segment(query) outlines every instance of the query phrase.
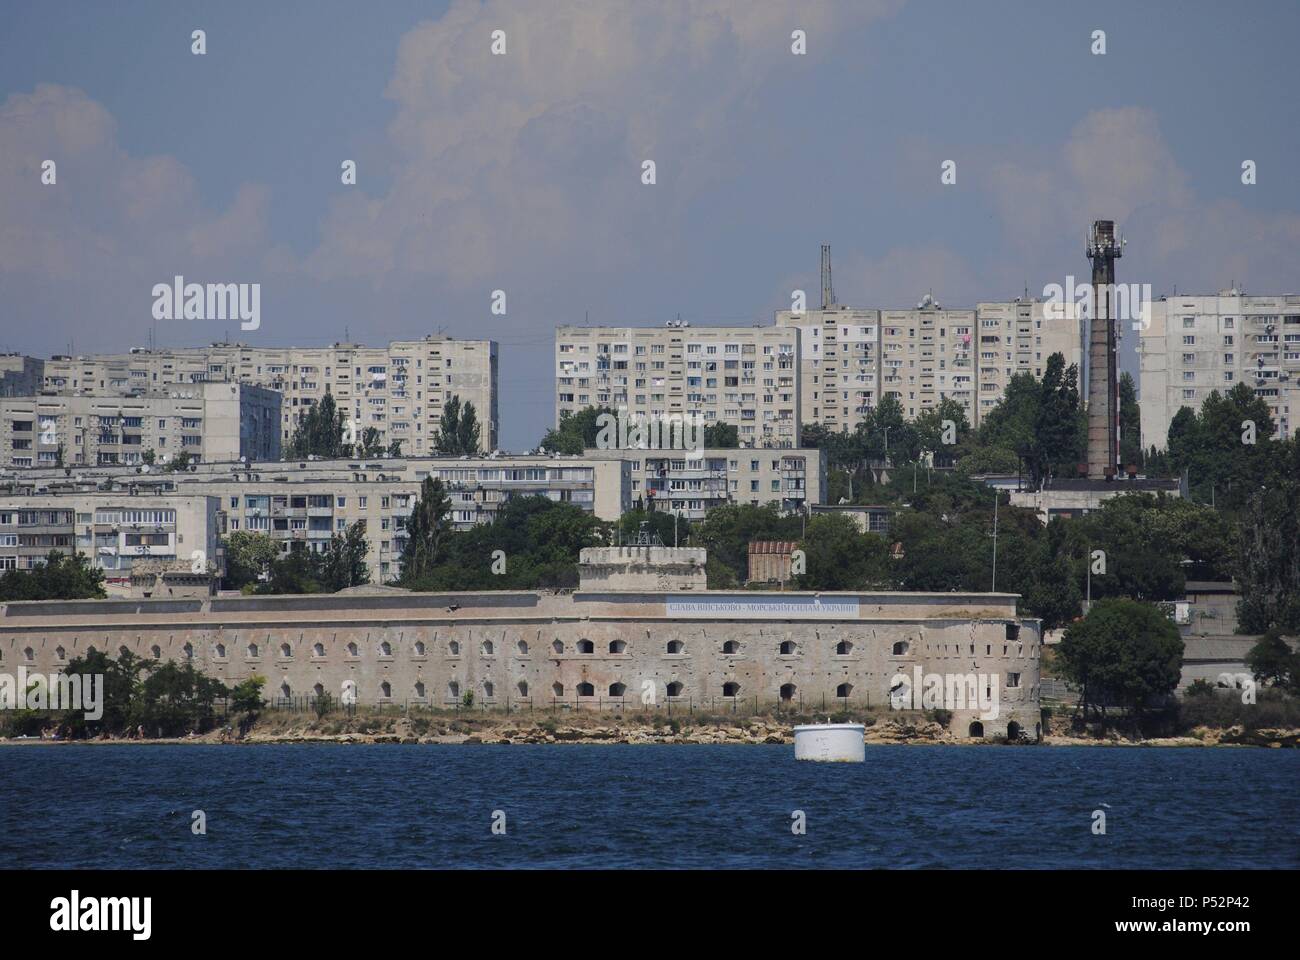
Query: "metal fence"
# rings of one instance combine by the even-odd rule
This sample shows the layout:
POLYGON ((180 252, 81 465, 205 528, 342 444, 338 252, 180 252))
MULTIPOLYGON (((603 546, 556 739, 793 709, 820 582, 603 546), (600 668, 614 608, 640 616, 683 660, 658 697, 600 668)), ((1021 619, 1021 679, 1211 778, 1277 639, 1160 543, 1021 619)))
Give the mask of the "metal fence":
MULTIPOLYGON (((433 714, 474 715, 549 712, 605 712, 613 714, 663 713, 667 716, 705 714, 730 714, 741 716, 776 713, 800 715, 810 712, 847 712, 872 709, 872 697, 839 697, 823 694, 807 698, 798 693, 793 697, 765 700, 759 697, 671 697, 645 703, 638 697, 577 696, 569 698, 550 697, 540 701, 530 697, 467 701, 451 699, 439 705, 426 700, 384 700, 361 704, 341 702, 337 697, 326 701, 324 713, 363 714, 385 716, 433 714)), ((317 713, 317 697, 310 695, 271 698, 263 709, 291 713, 317 713)), ((220 717, 228 714, 227 702, 218 700, 220 717)))

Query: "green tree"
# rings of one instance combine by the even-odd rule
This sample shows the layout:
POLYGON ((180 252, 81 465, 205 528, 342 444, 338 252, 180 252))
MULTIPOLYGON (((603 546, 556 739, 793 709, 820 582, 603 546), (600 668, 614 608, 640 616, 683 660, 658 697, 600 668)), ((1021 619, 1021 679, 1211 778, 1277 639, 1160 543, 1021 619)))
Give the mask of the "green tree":
POLYGON ((31 600, 61 600, 101 598, 106 596, 103 588, 104 578, 103 572, 93 566, 84 554, 65 555, 52 550, 44 562, 28 570, 9 569, 0 576, 0 602, 31 600))
POLYGON ((704 519, 692 525, 691 545, 705 547, 708 552, 706 570, 710 572, 709 587, 724 588, 743 582, 748 578, 748 548, 751 540, 770 540, 793 541, 800 539, 803 519, 794 515, 782 516, 774 503, 761 506, 742 504, 725 504, 708 511, 704 519))
POLYGON ((1121 706, 1129 711, 1140 729, 1143 711, 1154 703, 1168 698, 1176 688, 1180 678, 1184 645, 1176 627, 1165 614, 1155 606, 1128 599, 1105 599, 1094 604, 1085 618, 1068 626, 1057 655, 1062 676, 1080 689, 1081 709, 1095 711, 1105 718, 1108 706, 1121 706))
POLYGON ((230 533, 224 540, 226 571, 224 581, 227 589, 240 589, 249 584, 256 584, 264 571, 269 571, 271 565, 280 558, 280 549, 275 540, 266 533, 255 531, 237 530, 230 533))
POLYGON ((347 424, 344 412, 338 408, 332 395, 327 392, 320 402, 310 407, 296 426, 285 454, 286 459, 305 459, 312 456, 324 459, 333 459, 352 456, 352 443, 345 440, 347 424))
POLYGON ((266 682, 265 677, 254 675, 236 684, 229 690, 228 705, 230 712, 255 715, 264 707, 266 702, 261 694, 266 682))
POLYGON ((608 406, 594 407, 589 406, 573 414, 562 414, 559 425, 547 431, 539 443, 539 448, 556 454, 581 455, 585 449, 595 448, 599 429, 598 420, 603 415, 615 416, 616 412, 608 406))
POLYGON ((387 456, 391 458, 398 458, 402 457, 401 445, 404 441, 399 438, 391 440, 387 449, 387 456))
POLYGON ((1236 575, 1241 595, 1238 607, 1239 630, 1250 633, 1261 633, 1273 628, 1295 633, 1300 631, 1300 439, 1271 442, 1273 461, 1258 488, 1250 491, 1237 527, 1235 541, 1236 575))
POLYGON ((439 452, 450 455, 473 455, 479 452, 480 444, 480 428, 473 404, 467 402, 462 405, 459 396, 453 396, 445 402, 440 422, 440 428, 434 439, 434 446, 439 452))
POLYGON ((319 555, 321 569, 320 580, 328 590, 335 592, 346 588, 370 583, 369 567, 366 561, 369 546, 366 537, 366 524, 364 520, 357 520, 347 526, 343 533, 332 537, 327 551, 319 555))
POLYGON ((878 535, 861 532, 852 519, 842 514, 820 514, 810 520, 800 544, 805 556, 806 571, 795 578, 800 590, 856 590, 892 587, 889 548, 885 540, 878 535))
POLYGON ((1140 431, 1140 406, 1137 399, 1136 385, 1130 373, 1124 371, 1120 377, 1119 391, 1120 397, 1120 449, 1121 461, 1125 467, 1135 466, 1141 469, 1143 465, 1143 455, 1140 431))
POLYGON ((419 497, 406 524, 407 538, 402 552, 400 584, 407 586, 422 580, 443 560, 443 542, 453 527, 450 518, 450 501, 440 479, 427 476, 422 483, 419 497))
POLYGON ((359 443, 355 447, 354 455, 362 459, 374 459, 384 452, 380 431, 375 427, 369 426, 362 431, 359 443))
POLYGON ((709 449, 739 448, 739 437, 737 425, 725 422, 719 422, 706 425, 704 431, 704 446, 709 449))
POLYGON ((186 450, 182 450, 167 461, 163 466, 163 471, 167 473, 188 471, 192 462, 192 457, 190 451, 186 450))
POLYGON ((1246 655, 1245 662, 1256 680, 1295 692, 1300 692, 1300 654, 1283 637, 1280 631, 1274 628, 1266 632, 1246 655))

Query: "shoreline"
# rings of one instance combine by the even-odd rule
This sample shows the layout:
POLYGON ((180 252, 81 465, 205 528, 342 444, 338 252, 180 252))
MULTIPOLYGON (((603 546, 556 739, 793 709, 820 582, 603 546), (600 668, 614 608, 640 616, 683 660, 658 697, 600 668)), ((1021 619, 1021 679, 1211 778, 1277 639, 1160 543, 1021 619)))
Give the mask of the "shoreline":
MULTIPOLYGON (((498 745, 720 745, 794 745, 793 725, 758 716, 731 723, 666 724, 629 718, 602 724, 591 718, 567 717, 565 723, 488 718, 442 723, 421 720, 420 725, 405 717, 382 720, 355 718, 333 723, 293 721, 263 717, 242 735, 229 726, 202 733, 173 737, 135 738, 54 739, 50 737, 0 738, 0 747, 96 745, 205 745, 247 746, 296 744, 498 745)), ((1250 747, 1280 749, 1300 747, 1300 730, 1264 728, 1249 731, 1239 726, 1224 729, 1201 727, 1181 736, 1128 739, 1115 734, 1102 737, 1047 732, 1040 741, 975 740, 956 736, 935 721, 915 723, 896 718, 868 723, 864 736, 866 746, 888 744, 961 747, 1250 747)))

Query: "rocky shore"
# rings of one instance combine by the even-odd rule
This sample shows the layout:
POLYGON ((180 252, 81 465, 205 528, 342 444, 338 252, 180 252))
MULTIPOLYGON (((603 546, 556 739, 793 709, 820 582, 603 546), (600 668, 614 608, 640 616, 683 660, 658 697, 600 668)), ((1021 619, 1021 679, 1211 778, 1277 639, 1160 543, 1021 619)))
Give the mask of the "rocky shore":
MULTIPOLYGON (((272 713, 263 715, 243 732, 233 725, 179 738, 101 738, 81 742, 90 744, 121 743, 303 744, 308 743, 361 744, 697 744, 792 744, 794 723, 817 722, 810 718, 792 719, 784 716, 663 718, 631 715, 545 715, 481 716, 469 718, 409 717, 346 717, 321 719, 272 713)), ((1199 727, 1182 737, 1131 739, 1112 733, 1096 737, 1049 730, 1041 744, 1047 746, 1258 746, 1276 748, 1300 746, 1300 729, 1247 729, 1237 726, 1226 729, 1199 727)), ((866 725, 864 740, 868 743, 975 745, 998 743, 959 737, 936 721, 922 717, 865 717, 850 718, 866 725)), ((0 744, 50 744, 71 742, 48 739, 0 740, 0 744)))

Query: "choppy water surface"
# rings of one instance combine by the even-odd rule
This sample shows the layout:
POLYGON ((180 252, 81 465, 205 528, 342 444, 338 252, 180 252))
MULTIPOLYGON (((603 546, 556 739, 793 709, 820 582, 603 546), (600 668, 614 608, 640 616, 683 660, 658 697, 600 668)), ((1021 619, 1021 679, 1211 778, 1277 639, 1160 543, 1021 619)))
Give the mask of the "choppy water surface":
POLYGON ((866 764, 796 763, 791 746, 509 746, 289 745, 255 746, 0 746, 0 855, 10 867, 457 868, 921 867, 1294 868, 1300 865, 1300 753, 1288 749, 1038 748, 868 746, 866 764), (192 811, 206 812, 207 836, 191 833, 192 811), (1091 832, 1096 809, 1106 812, 1106 836, 1091 832), (506 835, 492 835, 494 811, 504 811, 506 835), (791 833, 796 809, 806 815, 806 834, 791 833))

